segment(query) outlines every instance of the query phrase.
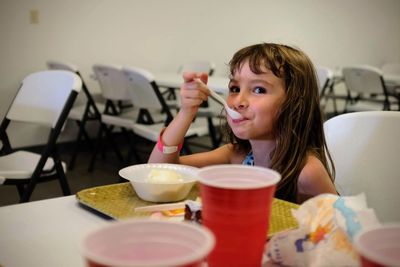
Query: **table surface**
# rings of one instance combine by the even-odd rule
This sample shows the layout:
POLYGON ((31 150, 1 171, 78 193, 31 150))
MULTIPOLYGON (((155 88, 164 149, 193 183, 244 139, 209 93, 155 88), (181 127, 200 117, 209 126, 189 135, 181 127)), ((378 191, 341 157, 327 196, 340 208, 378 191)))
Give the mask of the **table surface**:
POLYGON ((84 234, 90 230, 101 226, 110 222, 105 219, 80 207, 74 195, 65 197, 57 198, 7 206, 0 208, 0 266, 9 267, 34 266, 58 266, 73 267, 85 266, 84 262, 79 251, 79 242, 84 234))
MULTIPOLYGON (((0 207, 0 266, 9 267, 20 267, 24 266, 37 267, 82 267, 86 266, 79 250, 79 242, 86 233, 107 224, 111 222, 81 206, 74 196, 63 197, 26 203, 0 207)), ((264 258, 262 267, 278 266, 264 258)))

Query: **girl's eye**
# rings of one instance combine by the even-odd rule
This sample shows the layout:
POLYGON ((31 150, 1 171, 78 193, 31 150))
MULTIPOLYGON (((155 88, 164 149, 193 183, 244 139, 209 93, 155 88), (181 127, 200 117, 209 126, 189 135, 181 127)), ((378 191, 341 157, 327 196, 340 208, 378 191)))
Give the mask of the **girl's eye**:
POLYGON ((268 91, 264 88, 262 87, 255 87, 253 91, 254 93, 259 94, 264 94, 268 91))
POLYGON ((229 88, 229 92, 232 93, 239 93, 240 92, 240 88, 237 86, 230 86, 229 88))

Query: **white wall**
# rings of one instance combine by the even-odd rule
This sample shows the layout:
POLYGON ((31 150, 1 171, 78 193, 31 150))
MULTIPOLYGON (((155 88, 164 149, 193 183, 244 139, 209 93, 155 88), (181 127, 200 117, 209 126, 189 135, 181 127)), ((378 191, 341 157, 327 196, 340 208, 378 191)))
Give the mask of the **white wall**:
MULTIPOLYGON (((400 0, 283 0, 279 1, 265 0, 204 0, 198 1, 180 0, 0 0, 0 116, 3 117, 21 79, 30 72, 45 69, 45 61, 49 59, 58 59, 74 63, 79 67, 92 91, 98 91, 97 83, 89 79, 92 63, 113 63, 144 67, 154 71, 175 71, 181 62, 199 59, 213 60, 217 66, 216 74, 226 74, 225 66, 234 52, 245 45, 264 41, 285 43, 299 47, 309 54, 315 63, 334 68, 349 64, 370 64, 378 66, 387 61, 400 61, 400 0), (33 9, 39 10, 39 24, 30 24, 29 13, 33 9)), ((14 143, 18 146, 44 143, 43 135, 41 129, 17 126, 13 128, 14 143)), ((69 138, 71 133, 67 131, 64 137, 69 138)))

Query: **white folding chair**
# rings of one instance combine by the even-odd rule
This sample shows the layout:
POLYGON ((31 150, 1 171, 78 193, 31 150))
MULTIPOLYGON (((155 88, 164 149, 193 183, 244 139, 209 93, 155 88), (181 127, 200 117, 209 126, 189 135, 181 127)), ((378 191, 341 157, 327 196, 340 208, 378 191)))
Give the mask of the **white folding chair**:
MULTIPOLYGON (((332 90, 333 82, 334 75, 332 70, 329 68, 322 66, 316 66, 316 72, 318 81, 320 98, 321 108, 323 111, 325 108, 327 100, 325 96, 328 90, 332 90)), ((332 100, 335 101, 335 99, 332 100)))
MULTIPOLYGON (((153 142, 157 142, 158 136, 162 128, 169 124, 175 115, 168 106, 160 91, 158 86, 154 79, 154 76, 149 72, 142 69, 131 67, 124 67, 123 72, 129 82, 130 88, 129 86, 132 101, 135 107, 139 108, 139 116, 137 120, 131 124, 131 128, 136 135, 153 142), (158 122, 153 119, 150 122, 146 117, 155 115, 160 116, 157 112, 162 110, 164 118, 163 122, 158 122)), ((186 139, 195 136, 203 136, 208 134, 208 129, 205 120, 197 119, 192 124, 186 134, 186 139)), ((185 141, 184 148, 189 153, 191 152, 185 141)))
POLYGON ((385 79, 385 83, 389 94, 390 95, 396 98, 398 102, 399 109, 400 111, 400 62, 388 62, 382 65, 382 71, 385 79), (392 80, 394 76, 395 80, 392 80))
POLYGON ((5 184, 16 185, 19 193, 21 202, 28 202, 37 183, 55 179, 59 180, 64 195, 70 195, 70 189, 64 172, 65 164, 61 160, 56 147, 56 142, 77 96, 82 86, 82 82, 78 75, 68 71, 54 70, 49 70, 40 72, 32 73, 25 78, 2 122, 0 128, 0 137, 3 144, 2 151, 3 156, 0 157, 0 176, 5 184), (22 150, 13 151, 9 137, 7 134, 7 129, 11 122, 16 122, 31 123, 47 127, 50 131, 47 142, 44 146, 40 154, 22 150))
POLYGON ((70 63, 52 60, 47 61, 47 65, 49 69, 58 70, 65 70, 73 72, 77 74, 81 78, 82 82, 82 90, 86 99, 86 104, 75 104, 71 110, 69 114, 68 118, 75 121, 79 128, 76 140, 75 141, 75 147, 69 162, 68 167, 70 170, 74 167, 78 152, 82 144, 82 139, 85 138, 85 140, 93 150, 94 146, 88 133, 86 129, 86 125, 88 121, 96 121, 101 125, 101 114, 105 108, 105 105, 102 103, 95 102, 93 97, 85 83, 79 71, 78 67, 70 63))
POLYGON ((399 210, 400 202, 400 166, 398 158, 400 153, 400 144, 399 140, 400 132, 400 112, 392 111, 367 111, 343 114, 332 118, 324 123, 325 136, 328 147, 335 165, 336 173, 335 183, 338 191, 341 195, 347 196, 362 193, 366 194, 367 202, 375 211, 379 219, 383 222, 400 221, 400 214, 399 210))
POLYGON ((356 93, 356 97, 352 97, 346 104, 345 109, 346 112, 358 111, 385 110, 391 110, 391 104, 397 103, 397 101, 389 96, 383 77, 382 71, 372 66, 362 65, 364 66, 353 66, 345 67, 342 69, 345 85, 349 92, 349 97, 356 93))
MULTIPOLYGON (((135 120, 137 115, 137 109, 132 104, 128 88, 129 86, 125 77, 122 72, 122 66, 114 64, 93 64, 93 70, 96 78, 99 83, 103 98, 106 100, 105 108, 102 117, 102 124, 97 135, 97 145, 95 146, 95 150, 92 156, 89 167, 89 171, 93 171, 97 155, 100 148, 102 148, 104 153, 104 145, 109 144, 122 164, 124 161, 123 157, 113 139, 111 134, 113 130, 113 127, 107 127, 107 123, 104 119, 105 115, 110 115, 106 118, 112 118, 116 120, 125 119, 135 120), (105 133, 106 140, 103 140, 103 136, 105 133)), ((125 128, 121 128, 122 132, 127 135, 125 128)))
POLYGON ((333 80, 334 75, 332 70, 329 68, 322 66, 316 66, 316 70, 319 88, 320 96, 323 97, 325 92, 329 87, 331 84, 333 80))

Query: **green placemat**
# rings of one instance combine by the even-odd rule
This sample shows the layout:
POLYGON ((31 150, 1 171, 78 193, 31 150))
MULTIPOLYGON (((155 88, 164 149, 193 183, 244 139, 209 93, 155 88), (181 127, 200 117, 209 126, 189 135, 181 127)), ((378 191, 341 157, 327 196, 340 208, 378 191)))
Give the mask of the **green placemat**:
MULTIPOLYGON (((76 198, 80 203, 93 209, 114 219, 118 220, 137 217, 147 217, 152 213, 146 212, 135 212, 134 208, 150 205, 154 205, 155 203, 142 200, 137 195, 130 182, 123 183, 90 188, 81 191, 76 194, 76 198)), ((275 198, 273 202, 272 207, 268 237, 269 237, 278 232, 298 227, 297 222, 291 214, 291 209, 297 209, 299 205, 281 200, 275 198)), ((194 200, 199 196, 199 190, 197 185, 195 185, 189 194, 187 199, 194 200)))

